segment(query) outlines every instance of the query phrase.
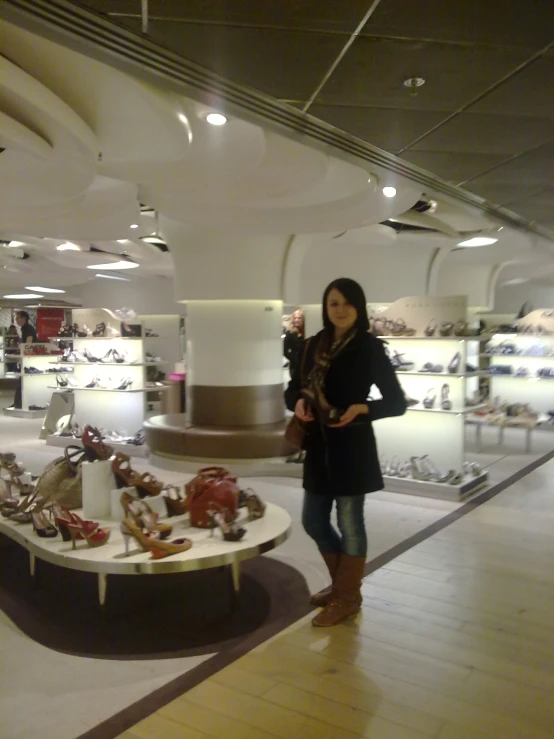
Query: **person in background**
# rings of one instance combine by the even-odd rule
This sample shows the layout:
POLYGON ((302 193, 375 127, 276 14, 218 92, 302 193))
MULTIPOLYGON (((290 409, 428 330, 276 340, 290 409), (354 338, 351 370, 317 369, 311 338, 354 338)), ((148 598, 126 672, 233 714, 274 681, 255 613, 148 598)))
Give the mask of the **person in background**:
POLYGON ((365 494, 384 489, 372 422, 382 418, 404 414, 407 406, 403 391, 385 351, 383 342, 370 333, 365 296, 361 286, 351 279, 342 278, 334 281, 326 289, 323 298, 323 330, 306 342, 285 394, 286 405, 306 425, 304 474, 303 478, 304 496, 302 523, 307 533, 315 542, 329 571, 332 582, 332 590, 312 597, 312 604, 325 607, 312 621, 314 626, 332 626, 359 612, 362 603, 361 586, 367 556, 367 537, 364 518, 365 494), (381 399, 367 400, 373 384, 380 390, 381 399), (334 503, 337 510, 338 532, 331 523, 331 514, 334 503))
POLYGON ((284 354, 289 363, 291 376, 299 360, 304 341, 305 333, 305 324, 303 310, 296 310, 292 315, 289 323, 289 327, 285 334, 284 345, 284 354))
MULTIPOLYGON (((25 311, 18 311, 15 317, 15 321, 21 332, 21 343, 28 344, 36 342, 37 338, 36 330, 35 329, 30 322, 29 314, 25 311)), ((18 377, 14 401, 10 409, 22 409, 22 382, 21 377, 18 377)))

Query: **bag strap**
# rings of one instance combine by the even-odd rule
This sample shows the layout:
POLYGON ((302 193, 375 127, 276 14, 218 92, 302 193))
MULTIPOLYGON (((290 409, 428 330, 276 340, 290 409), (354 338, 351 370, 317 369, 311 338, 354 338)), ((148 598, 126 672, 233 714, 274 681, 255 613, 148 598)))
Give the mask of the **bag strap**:
POLYGON ((65 448, 64 453, 64 457, 68 467, 71 471, 71 472, 75 473, 85 457, 85 453, 82 447, 75 445, 70 445, 65 448))

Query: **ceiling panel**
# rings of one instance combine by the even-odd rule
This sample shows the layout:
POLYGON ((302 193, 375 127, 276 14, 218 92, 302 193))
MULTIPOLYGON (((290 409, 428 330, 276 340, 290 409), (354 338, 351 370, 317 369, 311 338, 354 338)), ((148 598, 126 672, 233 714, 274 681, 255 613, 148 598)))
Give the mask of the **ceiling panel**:
POLYGON ((531 197, 514 201, 510 204, 510 208, 515 210, 522 215, 532 220, 547 220, 554 225, 554 209, 551 207, 554 202, 554 188, 551 188, 535 194, 531 197))
POLYGON ((444 119, 446 112, 428 111, 410 111, 340 106, 331 106, 313 105, 309 110, 310 114, 315 116, 376 146, 394 152, 398 150, 444 119))
POLYGON ((551 41, 554 24, 554 3, 550 0, 465 0, 427 0, 423 3, 416 0, 382 0, 365 28, 364 33, 398 37, 463 42, 470 44, 479 43, 490 45, 524 46, 536 49, 541 48, 551 41))
POLYGON ((415 150, 484 154, 497 154, 514 155, 540 144, 547 143, 554 136, 554 130, 551 122, 545 119, 526 117, 513 117, 489 114, 461 113, 414 145, 415 150))
POLYGON ((487 184, 507 183, 518 186, 543 187, 544 190, 552 181, 552 169, 554 162, 554 140, 550 143, 539 147, 506 163, 487 173, 475 179, 472 183, 487 184))
POLYGON ((249 86, 281 99, 303 100, 309 97, 340 51, 344 42, 343 37, 339 35, 293 31, 281 31, 212 25, 201 26, 152 20, 149 25, 149 37, 167 48, 222 75, 235 82, 249 86))
POLYGON ((522 116, 545 117, 551 118, 554 126, 554 56, 544 57, 538 59, 512 77, 470 108, 471 112, 489 112, 522 116))
POLYGON ((464 185, 464 188, 494 203, 501 205, 507 205, 514 202, 523 195, 530 197, 544 189, 539 186, 530 186, 519 184, 513 184, 498 182, 482 182, 475 180, 464 185))
POLYGON ((407 161, 429 171, 450 182, 456 184, 477 176, 502 163, 505 159, 504 155, 471 154, 467 153, 462 156, 456 153, 446 152, 437 152, 409 150, 400 155, 407 161))
POLYGON ((318 96, 317 102, 323 104, 351 104, 412 109, 455 110, 468 103, 483 92, 500 78, 509 73, 529 57, 526 51, 497 48, 464 46, 416 41, 403 41, 358 37, 318 96), (423 77, 427 82, 414 97, 402 82, 414 76, 423 77))
MULTIPOLYGON (((329 32, 350 33, 355 29, 370 5, 369 0, 349 0, 345 3, 334 0, 148 0, 149 17, 180 19, 193 22, 255 26, 260 27, 268 26, 294 29, 323 30, 329 32)), ((78 4, 106 14, 122 13, 141 15, 141 0, 80 0, 78 4)))

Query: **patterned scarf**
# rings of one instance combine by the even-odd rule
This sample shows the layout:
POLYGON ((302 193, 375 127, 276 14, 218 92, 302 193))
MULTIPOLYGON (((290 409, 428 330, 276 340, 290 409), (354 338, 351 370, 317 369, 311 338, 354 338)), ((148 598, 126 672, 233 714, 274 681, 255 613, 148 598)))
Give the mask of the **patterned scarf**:
POLYGON ((354 327, 337 340, 333 341, 325 334, 321 336, 316 348, 313 367, 306 379, 305 387, 302 392, 302 396, 315 412, 320 423, 325 424, 339 420, 332 417, 334 410, 325 397, 325 382, 331 363, 348 345, 357 334, 357 328, 354 327))

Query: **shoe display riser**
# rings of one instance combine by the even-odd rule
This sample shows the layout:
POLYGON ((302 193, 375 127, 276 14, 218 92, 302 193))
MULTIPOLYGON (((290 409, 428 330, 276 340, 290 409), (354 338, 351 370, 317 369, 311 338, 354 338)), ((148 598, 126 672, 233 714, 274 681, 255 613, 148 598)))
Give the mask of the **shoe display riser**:
POLYGON ((488 485, 488 473, 484 472, 476 477, 466 475, 462 483, 458 485, 443 484, 430 481, 422 481, 389 476, 384 476, 385 488, 388 492, 393 492, 424 497, 430 497, 443 500, 460 501, 477 492, 488 485))

